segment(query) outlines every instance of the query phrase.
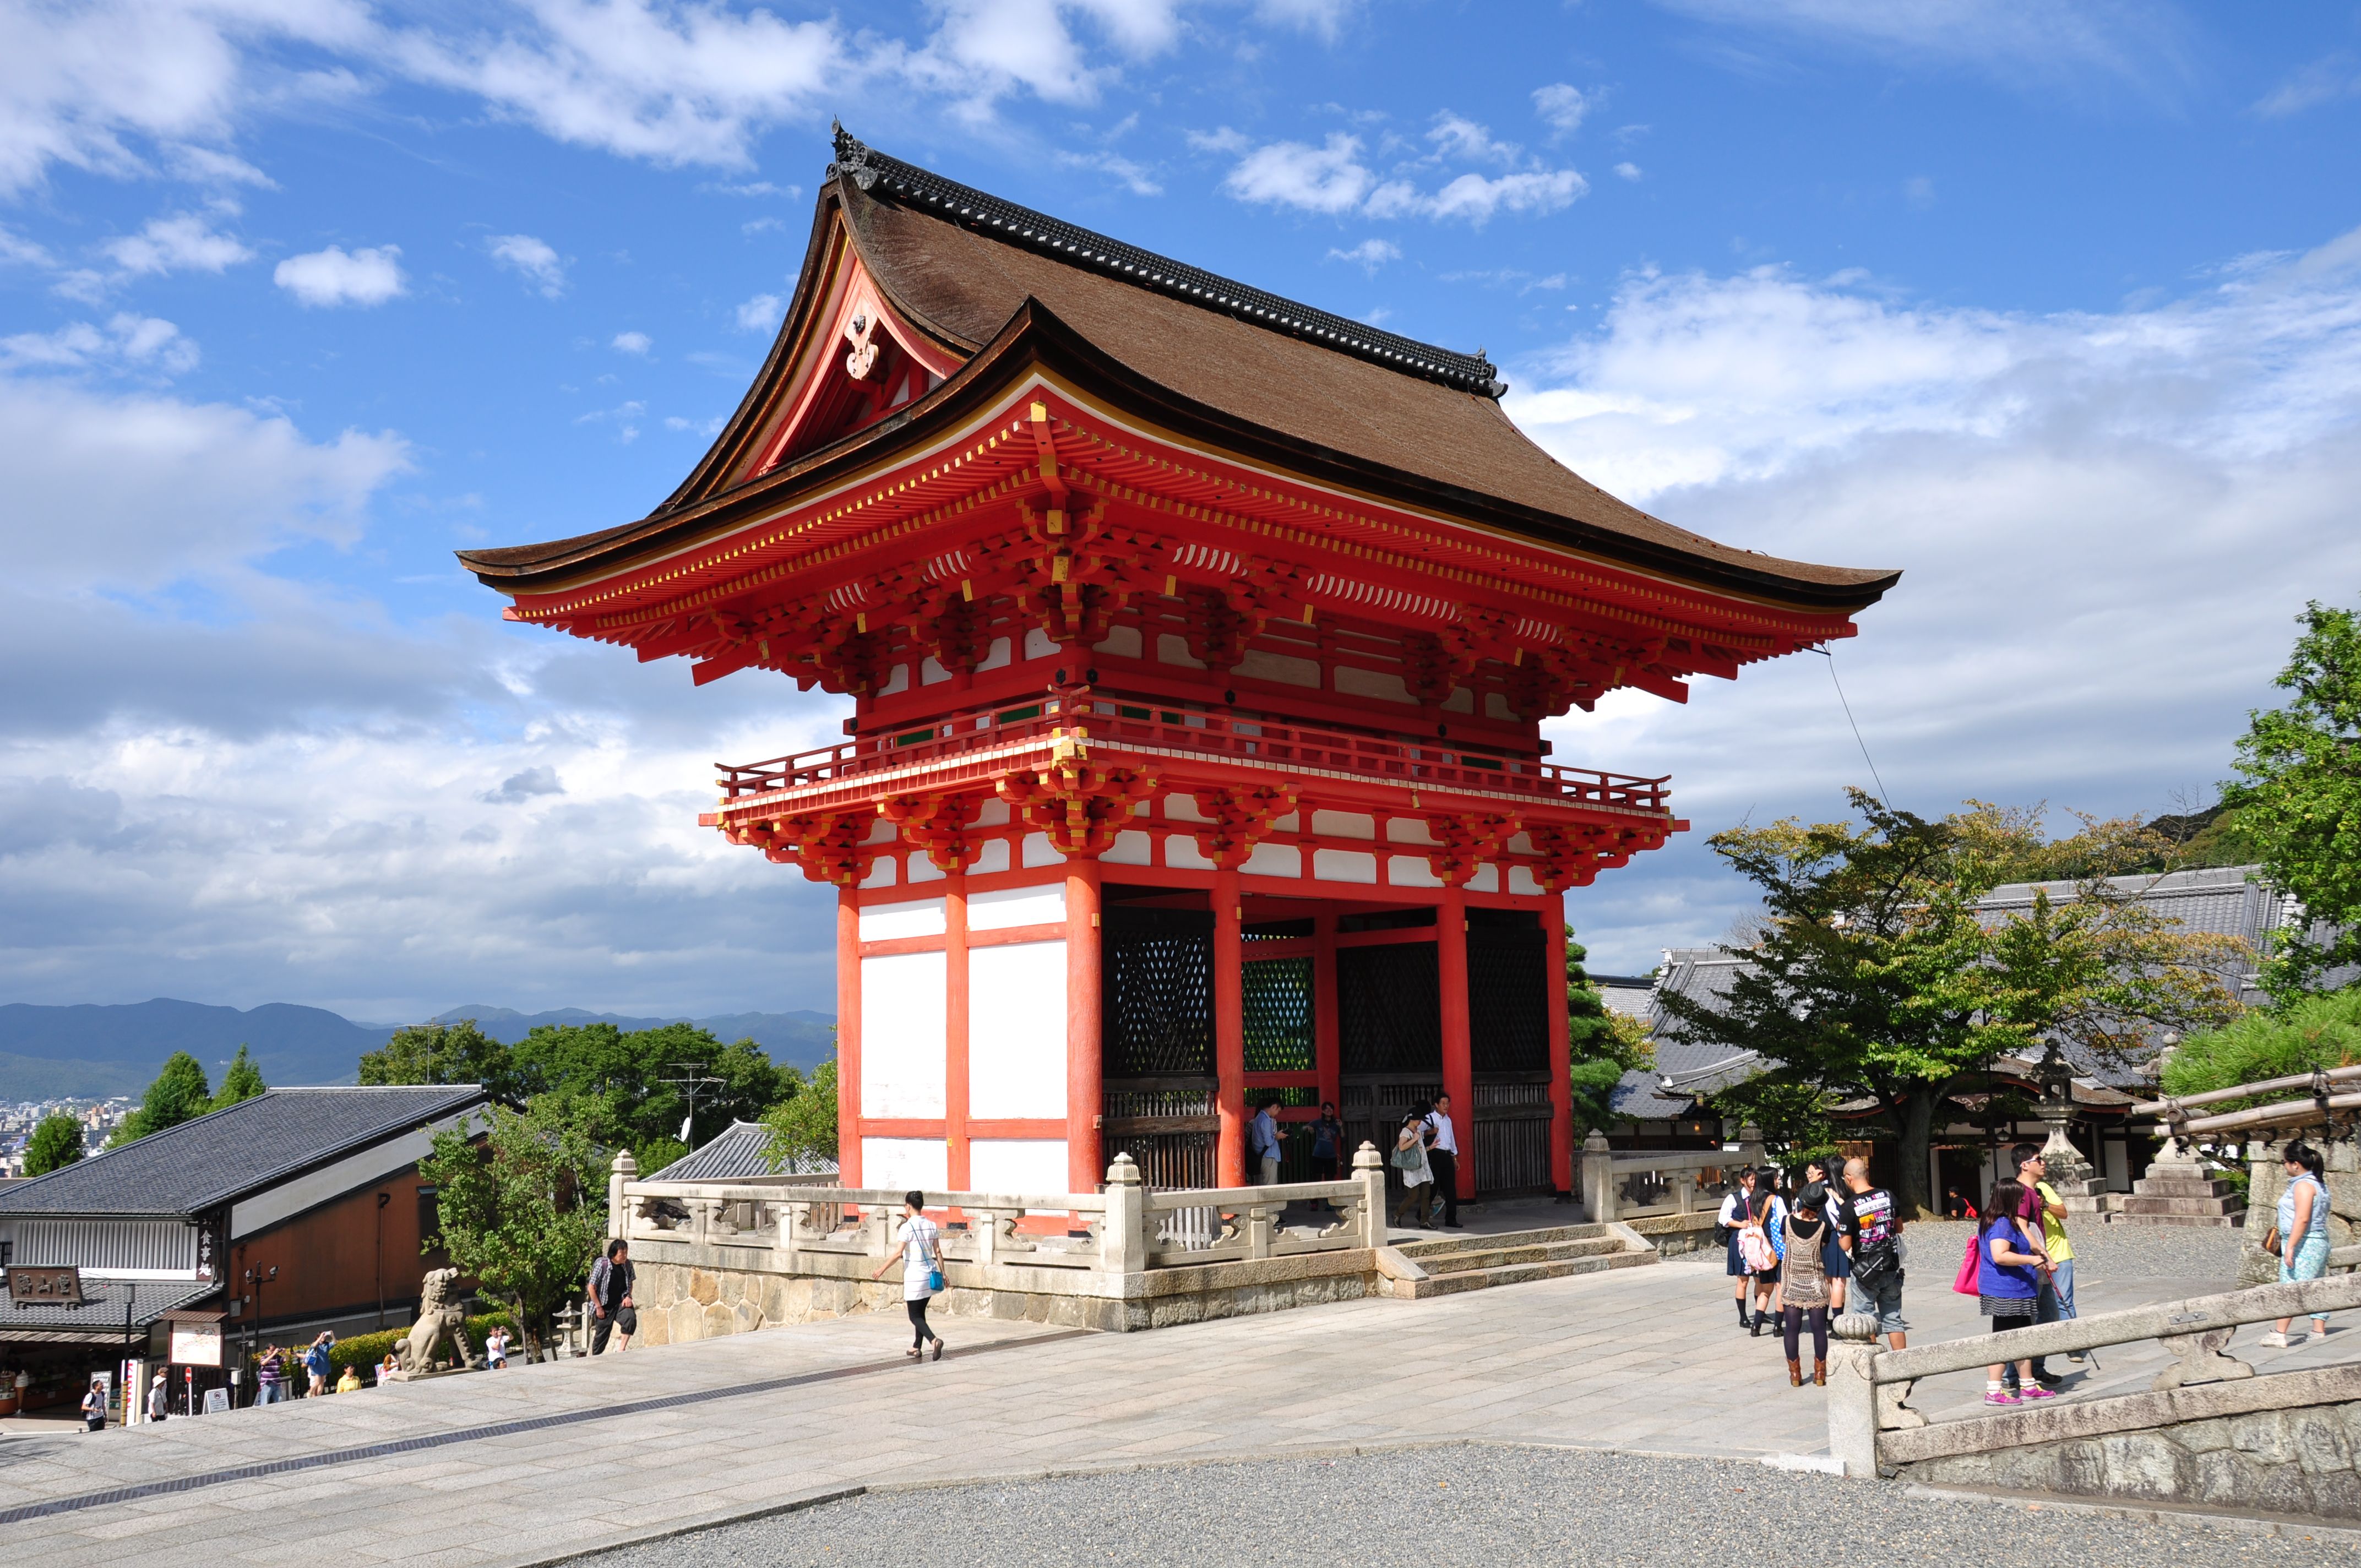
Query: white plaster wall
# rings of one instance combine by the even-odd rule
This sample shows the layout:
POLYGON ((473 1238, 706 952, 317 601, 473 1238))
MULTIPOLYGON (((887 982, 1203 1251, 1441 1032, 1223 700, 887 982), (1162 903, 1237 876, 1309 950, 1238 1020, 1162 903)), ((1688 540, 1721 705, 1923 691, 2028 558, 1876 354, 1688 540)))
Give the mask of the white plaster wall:
POLYGON ((937 867, 929 856, 924 851, 913 851, 906 857, 905 883, 913 884, 926 882, 945 880, 946 873, 937 867))
POLYGON ((862 1142, 862 1186, 891 1190, 923 1190, 931 1195, 948 1190, 948 1147, 942 1139, 923 1139, 864 1137, 862 1142))
POLYGON ((1207 870, 1215 869, 1214 862, 1200 851, 1192 836, 1175 832, 1165 839, 1165 855, 1168 867, 1178 869, 1207 870))
POLYGON ((858 885, 864 889, 890 886, 894 883, 898 867, 897 858, 891 855, 880 855, 873 862, 871 870, 858 885))
POLYGON ((862 1008, 861 1027, 862 1115, 874 1118, 939 1118, 946 1113, 946 956, 940 951, 865 958, 861 962, 862 1008))
POLYGON ((1024 643, 1024 659, 1028 660, 1054 655, 1058 651, 1058 644, 1039 627, 1029 629, 1026 634, 1024 643))
POLYGON ((1046 835, 1038 832, 1027 834, 1022 842, 1022 865, 1027 868, 1035 868, 1063 863, 1064 857, 1051 846, 1046 835))
POLYGON ((977 666, 979 673, 1003 667, 1012 663, 1012 640, 1005 636, 994 638, 991 642, 985 657, 977 666))
POLYGON ((1321 684, 1320 666, 1315 660, 1255 650, 1246 652, 1236 670, 1240 675, 1317 689, 1321 684))
POLYGON ((1010 861, 1010 844, 1005 838, 986 840, 977 848, 973 858, 967 870, 973 874, 989 874, 1008 871, 1010 861))
POLYGON ((1069 1193, 1067 1142, 1063 1139, 977 1139, 970 1141, 970 1190, 988 1194, 1027 1196, 1069 1193))
POLYGON ((1118 832, 1115 844, 1100 857, 1103 861, 1121 864, 1148 865, 1152 863, 1152 841, 1146 831, 1128 831, 1118 832))
POLYGON ((1433 872, 1424 856, 1396 856, 1389 857, 1389 880, 1390 884, 1397 886, 1439 888, 1444 884, 1433 872))
POLYGON ((1062 1118, 1066 1115, 1067 1013, 1066 943, 1056 940, 971 948, 969 954, 969 1116, 975 1119, 1062 1118))
POLYGON ((946 928, 945 901, 939 897, 903 903, 867 905, 858 912, 858 935, 862 941, 878 941, 904 938, 942 935, 946 928))
POLYGON ((968 925, 971 931, 1005 929, 1026 926, 1061 923, 1065 920, 1064 885, 1061 882, 1038 886, 994 890, 970 894, 968 905, 968 925))
POLYGON ((1140 628, 1128 626, 1116 626, 1109 629, 1108 636, 1093 649, 1096 652, 1137 658, 1141 656, 1143 646, 1140 628))
POLYGON ((1375 817, 1367 814, 1316 810, 1312 815, 1312 831, 1319 836, 1372 839, 1375 836, 1375 817))
POLYGON ((1317 881, 1373 883, 1377 881, 1377 857, 1372 853, 1318 848, 1313 853, 1313 876, 1317 881))
POLYGON ((1543 891, 1529 867, 1520 865, 1510 868, 1508 890, 1511 894, 1540 894, 1543 891))
POLYGON ((1265 842, 1256 845, 1240 869, 1244 874, 1297 877, 1301 874, 1301 856, 1296 846, 1265 842))

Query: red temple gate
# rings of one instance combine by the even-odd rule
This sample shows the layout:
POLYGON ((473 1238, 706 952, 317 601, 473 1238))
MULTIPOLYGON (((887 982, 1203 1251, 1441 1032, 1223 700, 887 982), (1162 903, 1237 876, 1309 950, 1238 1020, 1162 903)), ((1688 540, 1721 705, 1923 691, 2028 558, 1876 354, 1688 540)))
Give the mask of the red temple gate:
POLYGON ((1381 1147, 1411 1102, 1449 1091, 1462 1138, 1462 1194, 1570 1188, 1574 1149, 1563 976, 1565 894, 1679 830, 1663 781, 1552 764, 1539 722, 1629 685, 1682 701, 1686 681, 1845 636, 1894 575, 1795 564, 1714 543, 1619 503, 1550 460, 1506 422, 1489 363, 1378 332, 1078 229, 872 151, 840 133, 795 301, 764 369, 697 472, 651 517, 597 535, 461 556, 524 620, 693 663, 696 683, 757 667, 854 698, 841 745, 722 771, 710 827, 838 890, 840 1163, 853 1184, 1012 1191, 1090 1190, 1116 1150, 1128 1150, 1159 1187, 1243 1183, 1249 1100, 1278 1097, 1302 1121, 1324 1100, 1381 1147))

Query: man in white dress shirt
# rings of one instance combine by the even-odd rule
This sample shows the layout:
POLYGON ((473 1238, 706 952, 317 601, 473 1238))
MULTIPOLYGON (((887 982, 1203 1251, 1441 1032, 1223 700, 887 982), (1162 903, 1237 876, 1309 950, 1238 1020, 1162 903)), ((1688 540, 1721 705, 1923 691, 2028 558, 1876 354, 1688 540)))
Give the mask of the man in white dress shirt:
POLYGON ((1425 1120, 1428 1130, 1428 1158, 1434 1176, 1434 1184, 1444 1206, 1444 1228, 1462 1228, 1456 1217, 1456 1160, 1458 1153, 1454 1124, 1450 1116, 1451 1098, 1447 1092, 1438 1096, 1425 1120))

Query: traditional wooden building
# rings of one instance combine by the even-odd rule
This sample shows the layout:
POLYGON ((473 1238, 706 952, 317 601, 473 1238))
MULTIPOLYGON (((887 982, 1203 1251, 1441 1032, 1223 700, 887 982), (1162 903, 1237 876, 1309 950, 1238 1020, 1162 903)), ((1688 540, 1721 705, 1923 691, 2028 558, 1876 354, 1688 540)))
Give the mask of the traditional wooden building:
POLYGON ((1567 1190, 1575 1142, 1565 1068, 1564 898, 1678 829, 1664 781, 1552 762, 1539 723, 1626 686, 1680 702, 1690 682, 1844 637, 1895 575, 1797 564, 1714 543, 1624 505, 1552 460, 1506 419, 1493 365, 1291 302, 994 198, 839 135, 792 305, 761 374, 702 462, 649 517, 571 540, 461 554, 519 620, 692 663, 695 683, 763 670, 852 699, 840 745, 722 770, 712 828, 837 891, 842 1168, 866 1186, 1088 1191, 1125 1149, 1161 1185, 1241 1184, 1249 1101, 1278 1097, 1298 1121, 1337 1101, 1354 1138, 1379 1136, 1416 1099, 1453 1093, 1466 1190, 1567 1190))

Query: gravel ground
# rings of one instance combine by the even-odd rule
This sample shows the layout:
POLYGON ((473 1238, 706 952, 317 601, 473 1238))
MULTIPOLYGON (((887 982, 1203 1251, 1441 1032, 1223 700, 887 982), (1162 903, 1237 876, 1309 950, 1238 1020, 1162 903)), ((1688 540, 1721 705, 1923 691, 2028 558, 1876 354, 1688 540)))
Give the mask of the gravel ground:
POLYGON ((2224 1528, 2143 1522, 2000 1504, 1906 1497, 1899 1486, 1775 1471, 1758 1464, 1525 1448, 1450 1447, 1328 1460, 1268 1460, 1036 1482, 992 1483, 874 1495, 608 1553, 590 1560, 598 1568, 769 1568, 944 1563, 1267 1565, 1290 1562, 1365 1561, 1492 1567, 1546 1561, 1650 1565, 1846 1561, 1965 1563, 1982 1568, 2056 1568, 2062 1563, 2271 1563, 2276 1568, 2356 1562, 2351 1539, 2261 1536, 2224 1528))

